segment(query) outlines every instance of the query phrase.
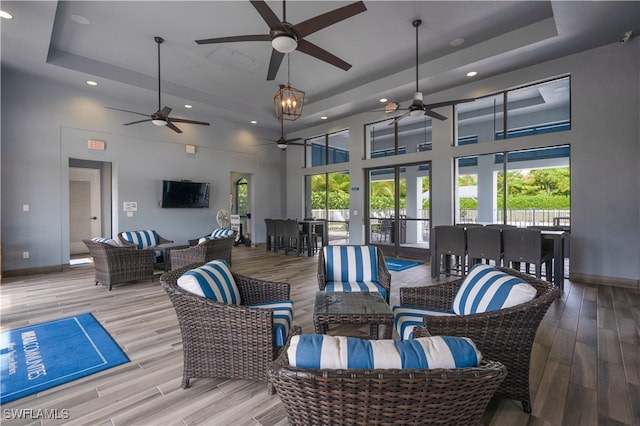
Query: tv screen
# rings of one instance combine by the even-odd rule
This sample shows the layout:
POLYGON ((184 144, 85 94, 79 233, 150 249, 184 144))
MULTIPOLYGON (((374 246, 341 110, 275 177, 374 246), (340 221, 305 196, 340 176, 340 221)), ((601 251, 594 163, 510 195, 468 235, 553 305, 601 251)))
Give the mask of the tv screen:
POLYGON ((183 181, 163 180, 161 208, 209 208, 209 202, 210 184, 190 181, 183 181))

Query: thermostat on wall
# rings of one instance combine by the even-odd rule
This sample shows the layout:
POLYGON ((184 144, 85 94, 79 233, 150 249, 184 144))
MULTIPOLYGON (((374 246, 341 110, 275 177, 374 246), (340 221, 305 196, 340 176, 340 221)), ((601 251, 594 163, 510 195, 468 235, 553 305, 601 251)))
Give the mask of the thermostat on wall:
POLYGON ((123 202, 123 211, 128 212, 132 212, 137 211, 137 202, 123 202))

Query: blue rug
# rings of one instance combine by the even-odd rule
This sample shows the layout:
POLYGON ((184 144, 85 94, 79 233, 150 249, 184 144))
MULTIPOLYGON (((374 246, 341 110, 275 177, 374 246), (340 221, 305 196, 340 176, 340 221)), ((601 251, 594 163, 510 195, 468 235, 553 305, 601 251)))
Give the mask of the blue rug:
POLYGON ((397 259, 390 259, 386 258, 385 261, 387 268, 391 271, 402 271, 422 264, 424 264, 420 262, 408 261, 397 259))
POLYGON ((129 359, 98 321, 89 313, 1 332, 0 337, 0 363, 1 371, 0 403, 5 403, 128 362, 129 359))

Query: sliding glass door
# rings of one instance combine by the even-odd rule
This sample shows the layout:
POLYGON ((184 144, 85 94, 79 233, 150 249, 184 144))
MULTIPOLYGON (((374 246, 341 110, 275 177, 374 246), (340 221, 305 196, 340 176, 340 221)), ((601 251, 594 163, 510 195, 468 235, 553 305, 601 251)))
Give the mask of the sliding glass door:
POLYGON ((430 163, 401 165, 367 170, 367 177, 368 194, 367 207, 366 235, 367 243, 379 246, 387 256, 400 256, 414 258, 429 258, 430 217, 430 163))

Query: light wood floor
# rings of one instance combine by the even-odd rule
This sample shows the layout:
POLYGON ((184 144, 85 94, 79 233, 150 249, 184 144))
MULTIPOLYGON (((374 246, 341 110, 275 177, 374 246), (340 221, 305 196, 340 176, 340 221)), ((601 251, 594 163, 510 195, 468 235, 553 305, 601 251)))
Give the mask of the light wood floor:
MULTIPOLYGON (((49 390, 5 404, 0 411, 1 424, 155 425, 287 425, 286 415, 277 395, 268 396, 265 384, 238 380, 192 379, 190 389, 181 390, 182 359, 181 338, 174 310, 156 278, 153 282, 140 282, 117 286, 110 293, 105 286, 93 286, 93 265, 73 266, 68 272, 3 279, 1 290, 1 326, 3 330, 91 311, 131 358, 131 362, 49 390), (50 421, 11 418, 22 410, 50 409, 68 410, 69 418, 50 421)), ((586 286, 566 281, 564 295, 550 309, 540 327, 532 356, 531 378, 533 407, 532 416, 523 412, 519 403, 507 400, 492 401, 483 418, 484 424, 492 425, 640 425, 640 292, 615 288, 586 286)), ((290 283, 295 304, 295 323, 302 326, 304 332, 313 332, 312 319, 313 295, 317 289, 316 275, 317 257, 310 258, 268 253, 262 248, 240 247, 233 250, 233 271, 247 275, 290 283)), ((401 272, 392 272, 391 304, 398 303, 398 287, 431 284, 429 263, 401 272)))

